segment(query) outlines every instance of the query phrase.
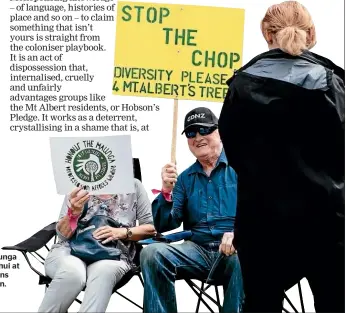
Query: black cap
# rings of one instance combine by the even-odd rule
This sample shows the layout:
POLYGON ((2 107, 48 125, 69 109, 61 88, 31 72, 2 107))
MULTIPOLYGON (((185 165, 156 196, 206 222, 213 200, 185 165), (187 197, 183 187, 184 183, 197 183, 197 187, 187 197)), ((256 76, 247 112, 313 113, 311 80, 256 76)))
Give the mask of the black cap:
POLYGON ((208 127, 217 126, 218 124, 218 119, 210 109, 204 107, 200 107, 195 109, 194 109, 188 113, 185 117, 183 134, 189 127, 197 125, 200 126, 204 126, 208 127))

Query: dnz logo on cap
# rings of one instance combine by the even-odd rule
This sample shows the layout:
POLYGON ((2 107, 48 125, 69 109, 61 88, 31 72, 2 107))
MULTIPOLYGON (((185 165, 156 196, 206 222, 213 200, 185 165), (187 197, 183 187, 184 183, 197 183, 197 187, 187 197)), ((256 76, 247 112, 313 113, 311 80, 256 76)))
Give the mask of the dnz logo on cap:
POLYGON ((188 122, 194 119, 199 118, 206 118, 205 115, 205 113, 201 113, 199 114, 194 114, 190 116, 187 118, 187 122, 188 122))

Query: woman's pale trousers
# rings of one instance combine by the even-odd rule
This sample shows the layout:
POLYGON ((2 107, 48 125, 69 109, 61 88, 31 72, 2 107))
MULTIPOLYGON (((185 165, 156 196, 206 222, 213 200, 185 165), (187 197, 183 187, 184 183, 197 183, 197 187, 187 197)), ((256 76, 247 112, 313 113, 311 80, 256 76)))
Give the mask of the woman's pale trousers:
POLYGON ((84 298, 81 306, 79 312, 105 312, 109 302, 115 284, 123 277, 126 272, 130 270, 130 266, 125 261, 105 260, 98 261, 88 266, 80 259, 71 255, 69 247, 60 246, 53 249, 49 254, 46 260, 45 265, 46 275, 52 278, 52 282, 47 289, 43 300, 39 308, 39 312, 66 312, 80 292, 85 288, 84 298))

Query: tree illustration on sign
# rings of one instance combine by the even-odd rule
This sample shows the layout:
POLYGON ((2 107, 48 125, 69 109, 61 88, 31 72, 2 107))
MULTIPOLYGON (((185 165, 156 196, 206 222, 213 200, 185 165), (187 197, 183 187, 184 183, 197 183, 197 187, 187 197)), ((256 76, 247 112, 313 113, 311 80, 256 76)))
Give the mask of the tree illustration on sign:
POLYGON ((91 179, 91 183, 95 181, 95 175, 96 175, 100 172, 101 168, 99 159, 96 155, 92 154, 90 154, 88 159, 82 159, 77 161, 76 172, 84 171, 85 174, 89 174, 91 179))

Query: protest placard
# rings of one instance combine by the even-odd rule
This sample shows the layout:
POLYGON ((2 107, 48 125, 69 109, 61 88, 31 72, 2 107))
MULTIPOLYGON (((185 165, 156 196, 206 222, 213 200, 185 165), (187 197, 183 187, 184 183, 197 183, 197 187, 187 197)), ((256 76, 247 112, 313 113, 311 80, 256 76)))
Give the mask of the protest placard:
POLYGON ((126 134, 121 136, 93 137, 62 137, 50 138, 51 153, 54 176, 58 194, 64 195, 70 193, 72 189, 81 185, 91 194, 118 194, 133 193, 134 189, 132 157, 131 148, 131 138, 126 134))
POLYGON ((170 98, 190 100, 222 101, 227 93, 226 81, 233 75, 234 70, 239 68, 242 63, 243 35, 244 27, 244 9, 185 5, 159 4, 132 2, 118 2, 116 34, 115 62, 113 80, 113 95, 125 95, 170 98))

